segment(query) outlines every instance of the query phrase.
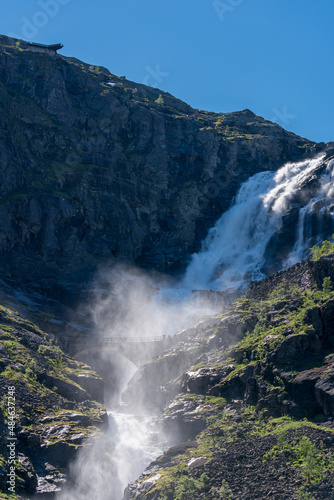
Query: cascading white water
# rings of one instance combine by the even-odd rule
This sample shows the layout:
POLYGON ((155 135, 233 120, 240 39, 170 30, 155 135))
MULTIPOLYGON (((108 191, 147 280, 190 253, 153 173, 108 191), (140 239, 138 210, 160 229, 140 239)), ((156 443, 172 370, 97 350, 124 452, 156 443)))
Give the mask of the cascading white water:
MULTIPOLYGON (((138 406, 138 402, 133 401, 133 407, 126 409, 134 414, 124 413, 124 406, 118 405, 122 392, 136 371, 134 364, 125 359, 120 362, 121 353, 110 353, 107 348, 95 361, 93 352, 91 361, 86 356, 84 361, 89 364, 94 360, 94 367, 99 368, 99 363, 107 363, 110 359, 113 367, 110 378, 104 376, 107 385, 104 403, 108 409, 109 427, 107 439, 98 440, 82 450, 72 468, 72 475, 75 479, 74 484, 65 486, 57 498, 61 500, 121 500, 126 486, 138 477, 154 458, 160 455, 166 445, 165 438, 156 425, 156 420, 146 414, 145 408, 138 406)), ((216 311, 209 301, 195 299, 190 295, 168 293, 172 288, 169 281, 163 282, 140 271, 122 266, 117 266, 110 271, 105 271, 102 276, 106 288, 97 287, 96 299, 86 311, 94 321, 96 332, 103 337, 139 339, 166 336, 193 325, 200 317, 212 314, 216 311)))
MULTIPOLYGON (((201 252, 194 254, 186 272, 183 282, 185 288, 200 288, 218 290, 240 289, 252 280, 258 280, 265 277, 261 269, 265 262, 265 250, 271 238, 282 226, 282 217, 288 209, 290 200, 297 191, 323 163, 324 156, 315 159, 294 163, 288 163, 276 172, 257 173, 242 185, 231 208, 223 214, 214 227, 210 230, 207 239, 203 242, 201 252)), ((333 196, 333 186, 331 189, 332 165, 323 178, 324 187, 318 197, 326 195, 333 196)), ((301 230, 297 252, 303 244, 303 235, 301 230)), ((304 214, 312 208, 312 201, 304 208, 304 214)), ((302 225, 303 212, 300 217, 302 225)))
POLYGON ((78 455, 76 460, 71 467, 71 473, 73 480, 73 484, 65 486, 62 491, 55 497, 59 500, 92 500, 121 500, 126 486, 138 477, 147 466, 158 456, 162 453, 165 444, 163 435, 159 431, 156 417, 143 415, 140 409, 136 415, 122 412, 122 408, 117 404, 120 400, 120 394, 136 371, 135 365, 129 362, 121 365, 125 372, 122 382, 119 388, 119 393, 110 395, 107 390, 105 405, 109 400, 111 406, 108 412, 108 430, 107 435, 91 441, 78 455))
POLYGON ((308 251, 312 244, 320 242, 321 228, 319 228, 319 238, 317 242, 313 242, 309 236, 309 232, 307 226, 308 217, 317 209, 318 213, 323 216, 327 213, 333 216, 334 200, 334 160, 330 160, 327 164, 326 170, 320 179, 321 187, 317 195, 311 198, 311 200, 300 210, 299 217, 297 239, 292 251, 288 258, 283 263, 283 268, 289 267, 304 259, 308 251))
POLYGON ((159 436, 158 431, 154 432, 156 423, 154 418, 140 418, 134 415, 114 411, 109 413, 109 429, 108 433, 113 444, 113 459, 115 463, 118 477, 118 491, 114 488, 114 499, 122 498, 125 487, 132 481, 139 477, 145 468, 158 456, 162 453, 163 448, 159 440, 159 436))

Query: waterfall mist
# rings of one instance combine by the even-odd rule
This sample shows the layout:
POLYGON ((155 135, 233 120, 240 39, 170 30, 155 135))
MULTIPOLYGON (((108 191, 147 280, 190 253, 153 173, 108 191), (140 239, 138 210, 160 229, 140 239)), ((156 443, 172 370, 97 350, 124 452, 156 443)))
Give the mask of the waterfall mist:
POLYGON ((98 335, 116 338, 146 338, 159 337, 163 335, 173 335, 178 331, 189 326, 199 318, 205 315, 212 314, 217 308, 209 297, 199 297, 192 293, 193 287, 183 287, 177 282, 168 277, 161 274, 151 274, 129 266, 118 265, 109 270, 103 269, 97 279, 97 283, 93 301, 88 307, 88 314, 92 317, 98 335), (101 277, 103 281, 103 288, 101 288, 101 277))
MULTIPOLYGON (((148 464, 162 452, 166 439, 159 428, 154 417, 150 417, 144 407, 135 407, 135 415, 123 413, 122 407, 115 409, 115 405, 120 402, 122 391, 136 370, 136 366, 113 348, 112 343, 105 346, 105 351, 98 354, 92 348, 92 355, 86 354, 84 360, 100 373, 107 368, 111 375, 103 374, 106 381, 105 402, 109 418, 109 430, 105 438, 93 440, 81 451, 70 469, 71 481, 57 497, 58 500, 121 500, 125 488, 129 482, 137 478, 148 464)), ((191 326, 200 318, 217 312, 217 303, 208 297, 204 298, 185 289, 173 285, 170 279, 161 275, 154 275, 126 266, 119 265, 111 269, 101 270, 95 281, 90 302, 81 308, 80 314, 86 313, 94 321, 96 338, 121 339, 129 343, 147 339, 152 340, 156 337, 173 335, 180 330, 191 326)))

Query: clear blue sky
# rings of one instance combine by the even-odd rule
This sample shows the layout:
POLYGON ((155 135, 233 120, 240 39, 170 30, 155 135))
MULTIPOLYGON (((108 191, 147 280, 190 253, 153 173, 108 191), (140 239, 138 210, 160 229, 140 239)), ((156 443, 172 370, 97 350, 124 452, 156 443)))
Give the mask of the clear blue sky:
POLYGON ((334 78, 334 0, 326 0, 89 0, 10 0, 1 4, 0 34, 16 34, 21 38, 44 43, 62 42, 65 46, 61 53, 92 64, 105 66, 114 74, 139 82, 146 82, 167 91, 196 108, 219 112, 234 111, 248 108, 267 119, 274 119, 285 128, 310 139, 323 142, 334 141, 334 101, 333 96, 334 78))

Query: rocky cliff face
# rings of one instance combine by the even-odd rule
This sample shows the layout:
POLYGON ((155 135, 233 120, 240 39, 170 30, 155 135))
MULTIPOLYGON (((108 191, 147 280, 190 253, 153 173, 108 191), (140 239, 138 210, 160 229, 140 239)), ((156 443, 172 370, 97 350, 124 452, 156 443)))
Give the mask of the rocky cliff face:
POLYGON ((256 172, 276 169, 286 161, 311 156, 323 147, 296 136, 246 110, 234 113, 210 113, 194 109, 166 93, 113 75, 105 68, 87 65, 76 59, 31 52, 25 43, 2 36, 0 40, 0 199, 0 268, 3 276, 35 283, 42 278, 61 286, 60 295, 75 283, 81 285, 101 263, 125 260, 141 266, 170 271, 180 269, 188 254, 195 251, 213 223, 229 205, 241 183, 256 172))

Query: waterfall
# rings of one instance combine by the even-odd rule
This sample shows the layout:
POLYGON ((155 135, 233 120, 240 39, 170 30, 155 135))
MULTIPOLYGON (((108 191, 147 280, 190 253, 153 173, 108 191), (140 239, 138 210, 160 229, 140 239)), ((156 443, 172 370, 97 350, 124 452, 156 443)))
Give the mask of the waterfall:
POLYGON ((299 215, 297 239, 290 255, 283 263, 283 268, 287 268, 304 259, 307 255, 309 248, 313 245, 321 242, 324 237, 328 237, 334 231, 326 230, 324 220, 333 220, 334 206, 334 160, 329 160, 326 166, 326 170, 320 179, 321 186, 319 191, 300 211, 299 215), (312 231, 312 215, 319 214, 317 221, 316 234, 314 235, 312 231))
POLYGON ((109 429, 108 433, 113 444, 113 459, 116 465, 117 479, 119 486, 117 491, 114 483, 113 492, 114 496, 109 499, 122 499, 125 487, 132 481, 138 478, 145 468, 163 452, 163 447, 159 439, 159 430, 154 417, 145 417, 140 418, 136 415, 126 414, 117 411, 109 412, 109 429))
POLYGON ((88 442, 86 447, 82 448, 75 461, 71 466, 71 479, 56 496, 57 500, 114 500, 121 500, 125 489, 128 484, 138 478, 145 468, 158 456, 162 453, 166 445, 164 436, 161 432, 156 417, 145 414, 138 408, 136 414, 124 413, 120 404, 120 394, 136 371, 135 366, 129 363, 125 370, 124 382, 120 388, 118 394, 113 394, 114 398, 108 398, 108 393, 114 389, 107 386, 106 401, 114 399, 114 406, 108 408, 109 404, 105 404, 108 410, 108 430, 106 435, 88 442))
MULTIPOLYGON (((235 290, 244 288, 249 282, 264 278, 265 253, 269 242, 274 234, 281 230, 283 223, 283 217, 291 207, 291 201, 324 163, 324 155, 315 159, 292 163, 287 163, 276 172, 265 172, 256 174, 247 180, 241 187, 230 209, 224 213, 211 230, 202 245, 201 251, 193 255, 184 277, 182 286, 189 289, 235 290)), ((305 206, 301 208, 297 233, 297 241, 292 253, 290 261, 295 262, 299 260, 304 256, 307 243, 304 228, 305 217, 312 211, 318 200, 324 200, 324 210, 329 211, 333 202, 334 190, 332 179, 334 161, 328 162, 325 172, 320 177, 321 186, 320 191, 310 200, 304 200, 305 206)))

